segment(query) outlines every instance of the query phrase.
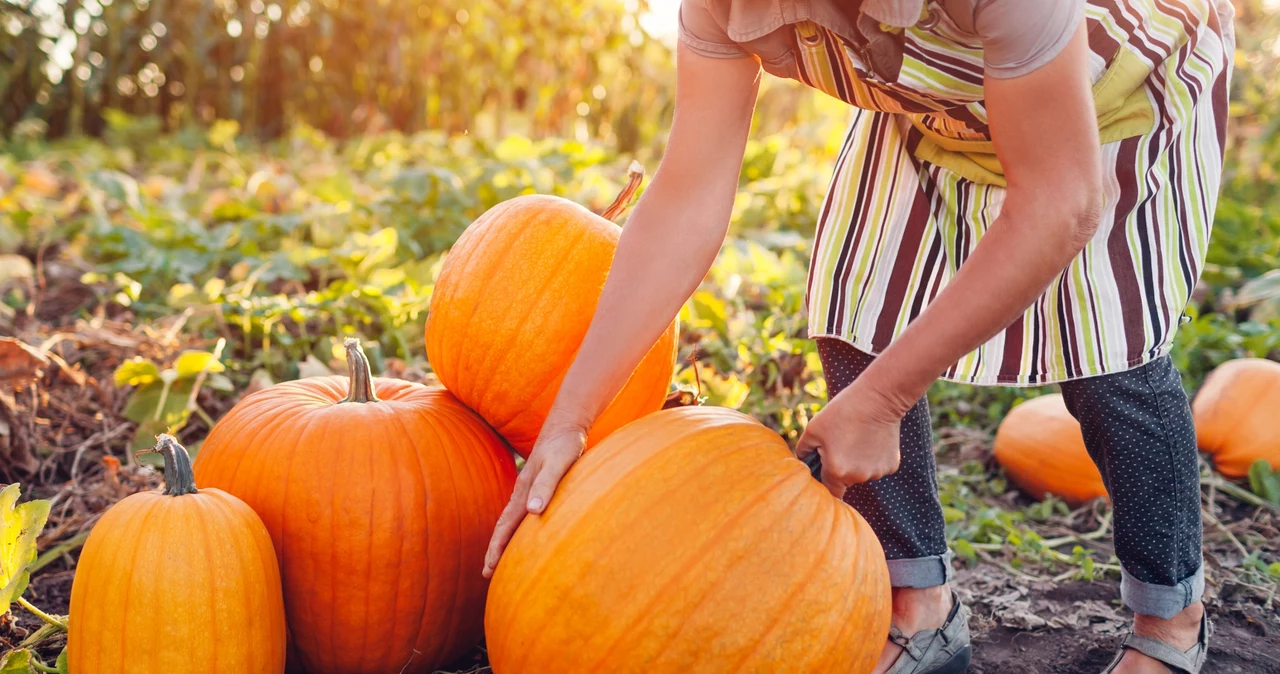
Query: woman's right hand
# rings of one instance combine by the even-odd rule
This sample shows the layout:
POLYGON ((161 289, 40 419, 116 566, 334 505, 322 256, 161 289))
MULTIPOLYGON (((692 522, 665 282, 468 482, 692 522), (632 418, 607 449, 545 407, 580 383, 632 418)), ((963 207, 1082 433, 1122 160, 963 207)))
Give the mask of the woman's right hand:
POLYGON ((497 521, 486 555, 483 572, 484 578, 491 578, 499 560, 514 533, 527 514, 541 514, 551 499, 560 481, 584 451, 587 434, 585 429, 570 427, 556 429, 544 428, 530 453, 529 458, 517 479, 512 497, 497 521))

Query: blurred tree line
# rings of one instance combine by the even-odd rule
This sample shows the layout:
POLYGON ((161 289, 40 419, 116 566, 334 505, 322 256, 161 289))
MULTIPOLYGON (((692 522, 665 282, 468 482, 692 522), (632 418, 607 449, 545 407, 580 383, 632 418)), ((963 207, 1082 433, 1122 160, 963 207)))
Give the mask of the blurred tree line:
MULTIPOLYGON (((671 47, 642 30, 638 20, 649 0, 362 0, 0 0, 0 135, 11 137, 28 132, 50 137, 103 133, 114 115, 151 119, 156 132, 227 119, 238 121, 242 136, 275 137, 301 122, 337 137, 394 129, 407 132, 429 129, 496 137, 512 134, 601 140, 625 153, 662 143, 675 92, 671 47)), ((1235 0, 1239 43, 1233 92, 1229 187, 1255 203, 1277 198, 1275 169, 1280 162, 1280 27, 1280 0, 1235 0)), ((757 111, 763 132, 791 131, 842 108, 795 93, 796 85, 767 80, 757 111)))
POLYGON ((24 120, 44 120, 48 136, 101 133, 113 111, 156 119, 165 129, 223 119, 237 119, 244 134, 274 138, 299 121, 339 137, 391 128, 412 132, 420 129, 608 138, 624 147, 654 133, 670 102, 672 60, 669 48, 641 30, 635 18, 646 9, 646 0, 593 0, 589 2, 522 0, 165 0, 0 0, 0 130, 9 133, 24 120))

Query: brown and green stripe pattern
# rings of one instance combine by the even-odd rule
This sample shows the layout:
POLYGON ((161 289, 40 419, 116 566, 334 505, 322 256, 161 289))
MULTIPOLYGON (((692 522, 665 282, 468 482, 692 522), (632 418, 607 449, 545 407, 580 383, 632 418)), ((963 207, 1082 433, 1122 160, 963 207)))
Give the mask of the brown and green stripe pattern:
MULTIPOLYGON (((1104 145, 1104 221, 1095 237, 1038 301, 1014 324, 947 370, 945 378, 977 384, 1037 385, 1124 370, 1166 353, 1204 262, 1221 175, 1227 91, 1233 47, 1226 0, 1090 0, 1086 10, 1095 83, 1124 49, 1152 70, 1143 85, 1157 120, 1148 133, 1104 145)), ((913 156, 923 126, 936 134, 963 140, 988 140, 983 93, 982 47, 943 18, 934 28, 907 30, 904 65, 896 83, 876 82, 851 48, 833 33, 811 22, 794 26, 801 81, 858 107, 820 214, 808 288, 810 335, 839 337, 873 354, 882 351, 943 289, 1001 211, 1004 187, 977 183, 913 156)))

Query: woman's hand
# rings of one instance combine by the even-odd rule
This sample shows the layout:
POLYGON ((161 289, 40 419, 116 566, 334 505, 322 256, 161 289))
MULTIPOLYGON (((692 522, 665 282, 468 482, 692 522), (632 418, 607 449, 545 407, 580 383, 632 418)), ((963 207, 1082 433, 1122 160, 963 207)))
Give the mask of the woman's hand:
POLYGON ((486 555, 483 573, 484 577, 491 578, 499 560, 514 533, 527 514, 541 514, 551 499, 560 481, 584 451, 587 434, 586 430, 579 428, 548 429, 545 425, 524 467, 517 479, 512 497, 497 521, 486 555))
POLYGON ((869 380, 860 378, 834 398, 808 424, 796 448, 797 457, 803 458, 813 452, 818 451, 822 460, 822 481, 835 497, 842 499, 847 489, 854 484, 876 479, 892 473, 898 469, 900 457, 900 426, 903 415, 878 392, 869 380))

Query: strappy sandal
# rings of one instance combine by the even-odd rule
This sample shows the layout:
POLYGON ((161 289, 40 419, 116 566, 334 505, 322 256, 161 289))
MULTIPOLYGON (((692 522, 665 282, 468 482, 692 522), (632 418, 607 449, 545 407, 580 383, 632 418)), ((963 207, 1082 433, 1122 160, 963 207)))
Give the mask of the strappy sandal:
POLYGON ((1131 632, 1124 639, 1116 656, 1102 674, 1108 674, 1114 671, 1123 657, 1126 649, 1133 649, 1166 665, 1173 674, 1199 674, 1207 658, 1208 648, 1208 640, 1212 633, 1212 625, 1206 616, 1202 616, 1198 643, 1189 650, 1183 651, 1168 643, 1157 639, 1137 635, 1131 632))
POLYGON ((889 640, 902 647, 903 652, 885 674, 962 674, 967 671, 971 658, 971 637, 968 625, 970 612, 952 591, 953 606, 943 626, 938 629, 920 631, 908 638, 895 626, 890 627, 889 640))

